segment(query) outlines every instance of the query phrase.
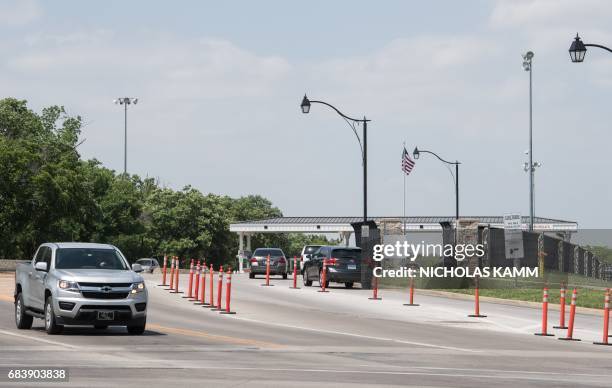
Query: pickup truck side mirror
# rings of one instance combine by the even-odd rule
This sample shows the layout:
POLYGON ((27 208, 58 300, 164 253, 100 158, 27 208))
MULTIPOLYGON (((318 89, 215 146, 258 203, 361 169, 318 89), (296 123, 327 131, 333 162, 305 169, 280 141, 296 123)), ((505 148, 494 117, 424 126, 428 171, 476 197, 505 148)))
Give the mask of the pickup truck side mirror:
POLYGON ((38 271, 46 271, 48 270, 46 261, 45 263, 40 261, 35 263, 35 269, 38 271))
POLYGON ((137 263, 133 263, 135 264, 132 264, 132 269, 133 271, 138 273, 139 272, 143 272, 143 269, 141 265, 137 263))

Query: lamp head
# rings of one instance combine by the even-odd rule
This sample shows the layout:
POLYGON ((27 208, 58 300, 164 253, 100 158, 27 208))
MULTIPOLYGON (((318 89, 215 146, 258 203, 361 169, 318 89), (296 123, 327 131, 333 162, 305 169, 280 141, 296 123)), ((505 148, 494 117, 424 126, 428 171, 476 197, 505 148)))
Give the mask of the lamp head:
POLYGON ((530 71, 531 69, 532 57, 533 59, 534 54, 532 51, 528 51, 528 52, 522 55, 523 60, 524 60, 522 65, 525 71, 530 71))
POLYGON ((416 161, 417 158, 418 160, 420 156, 420 152, 416 146, 413 152, 413 156, 416 161))
POLYGON ((583 62, 587 50, 586 47, 577 33, 577 34, 569 49, 570 58, 573 63, 578 63, 583 62))
POLYGON ((309 113, 310 107, 311 105, 309 100, 305 94, 302 101, 301 106, 300 104, 302 112, 305 114, 309 113))

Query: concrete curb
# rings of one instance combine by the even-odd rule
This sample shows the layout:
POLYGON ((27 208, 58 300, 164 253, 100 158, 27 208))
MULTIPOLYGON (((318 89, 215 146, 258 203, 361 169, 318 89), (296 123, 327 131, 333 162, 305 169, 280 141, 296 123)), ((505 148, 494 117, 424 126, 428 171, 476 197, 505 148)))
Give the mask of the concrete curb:
MULTIPOLYGON (((536 309, 540 309, 542 305, 541 302, 523 301, 521 300, 505 299, 490 297, 480 296, 480 301, 483 302, 532 308, 536 309)), ((418 293, 422 295, 431 296, 437 296, 446 297, 450 299, 467 300, 473 301, 474 297, 473 295, 462 294, 445 291, 433 290, 425 290, 419 289, 418 293)), ((576 312, 580 314, 593 315, 602 315, 603 313, 602 309, 582 307, 577 306, 576 312)), ((548 306, 550 310, 560 311, 560 304, 551 304, 550 302, 548 306)), ((569 305, 566 306, 566 311, 569 311, 569 305)))

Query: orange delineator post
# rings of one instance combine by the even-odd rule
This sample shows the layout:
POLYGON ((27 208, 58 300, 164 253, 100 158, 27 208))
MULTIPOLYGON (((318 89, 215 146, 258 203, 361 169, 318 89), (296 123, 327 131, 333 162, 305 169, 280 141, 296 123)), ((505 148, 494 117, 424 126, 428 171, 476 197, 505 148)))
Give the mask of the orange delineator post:
POLYGON ((262 286, 274 286, 270 284, 270 255, 268 255, 266 259, 266 280, 265 284, 260 285, 262 286))
POLYGON ((554 336, 554 334, 551 334, 547 333, 547 326, 548 304, 548 288, 545 287, 543 290, 542 311, 542 327, 541 332, 537 333, 533 333, 536 335, 541 336, 554 336))
POLYGON ((179 291, 179 285, 180 265, 180 258, 177 258, 176 261, 175 275, 174 284, 174 289, 173 293, 182 293, 182 291, 179 291))
POLYGON ((225 310, 220 312, 222 314, 236 314, 235 312, 231 311, 230 307, 231 299, 231 282, 232 274, 231 270, 227 272, 226 289, 226 295, 225 310))
POLYGON ((482 318, 487 316, 485 315, 480 314, 479 301, 479 288, 478 281, 476 281, 475 294, 474 292, 475 298, 475 313, 473 314, 468 315, 468 317, 475 317, 482 318))
MULTIPOLYGON (((205 303, 204 302, 203 307, 210 308, 214 308, 214 271, 213 266, 214 265, 210 264, 209 273, 209 303, 205 303)), ((203 293, 204 295, 204 290, 203 293)))
POLYGON ((379 297, 378 296, 378 277, 374 277, 373 296, 367 299, 372 300, 380 300, 383 298, 379 297))
POLYGON ((197 301, 199 297, 199 286, 201 273, 201 269, 200 260, 197 260, 195 276, 194 291, 193 296, 192 294, 192 299, 197 301))
POLYGON ((191 259, 190 266, 189 276, 188 285, 188 291, 187 296, 183 296, 183 298, 191 299, 192 297, 193 292, 192 291, 193 287, 194 267, 194 259, 191 259))
POLYGON ((566 294, 566 290, 565 285, 562 285, 560 289, 560 306, 559 325, 557 326, 553 326, 553 328, 558 329, 567 329, 567 327, 565 324, 565 314, 566 294))
POLYGON ((209 304, 205 302, 206 284, 206 265, 203 261, 202 265, 201 284, 201 292, 199 298, 199 302, 193 303, 197 305, 201 305, 205 306, 209 304))
POLYGON ((410 277, 410 281, 409 298, 409 303, 402 304, 405 306, 419 306, 419 304, 415 304, 414 301, 414 278, 412 277, 410 277))
POLYGON ((297 287, 297 258, 298 257, 294 256, 294 260, 293 275, 293 286, 288 288, 294 289, 298 289, 301 287, 297 287))
POLYGON ((217 303, 215 307, 212 311, 220 311, 222 310, 221 306, 222 296, 223 274, 223 266, 221 266, 218 273, 218 278, 217 299, 217 303))
POLYGON ((214 271, 212 263, 210 266, 210 290, 209 294, 210 301, 209 303, 210 307, 214 307, 214 271))
POLYGON ((605 293, 604 302, 604 316, 603 329, 602 342, 593 342, 594 344, 601 345, 612 345, 612 344, 608 342, 609 333, 610 301, 610 295, 609 290, 605 293))
POLYGON ((326 289, 327 281, 327 260, 325 257, 323 260, 323 264, 320 282, 320 285, 321 289, 317 291, 323 293, 330 292, 326 289))
POLYGON ((170 281, 169 288, 166 290, 173 290, 174 286, 174 270, 175 264, 175 260, 174 256, 171 260, 171 266, 170 277, 170 281))
MULTIPOLYGON (((611 298, 612 296, 612 292, 610 288, 606 288, 606 293, 610 294, 611 298)), ((609 335, 608 336, 608 337, 612 337, 612 334, 611 334, 609 335)))
POLYGON ((577 339, 573 338, 573 333, 575 316, 576 306, 577 290, 574 288, 571 299, 570 309, 569 324, 567 334, 567 336, 563 338, 559 338, 559 340, 576 341, 580 341, 580 339, 577 339))
MULTIPOLYGON (((606 288, 606 293, 610 294, 611 298, 612 296, 612 292, 610 288, 606 288)), ((612 337, 612 334, 611 334, 609 335, 608 336, 608 337, 612 337)))
POLYGON ((162 284, 158 285, 161 286, 167 286, 166 282, 167 274, 167 257, 168 256, 164 255, 164 259, 162 273, 162 284))

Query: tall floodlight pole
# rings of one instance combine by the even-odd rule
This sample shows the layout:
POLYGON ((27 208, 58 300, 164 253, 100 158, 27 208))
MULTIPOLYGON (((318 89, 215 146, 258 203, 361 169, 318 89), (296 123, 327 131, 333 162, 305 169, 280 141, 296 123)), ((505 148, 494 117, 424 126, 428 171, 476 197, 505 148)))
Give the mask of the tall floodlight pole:
POLYGON ((114 104, 123 105, 124 107, 124 169, 123 173, 127 175, 127 109, 128 105, 134 104, 134 105, 138 103, 138 98, 125 97, 121 97, 114 100, 114 104))
MULTIPOLYGON (((537 169, 537 168, 542 167, 542 163, 541 163, 537 161, 533 161, 531 170, 533 174, 533 177, 531 186, 533 194, 533 209, 535 215, 535 173, 537 169)), ((523 167, 523 168, 525 172, 529 172, 530 171, 529 166, 530 162, 524 162, 523 167)), ((527 155, 530 151, 526 151, 525 154, 527 155)))
POLYGON ((306 114, 309 113, 312 102, 325 105, 331 108, 343 118, 345 119, 353 131, 358 140, 362 156, 363 178, 363 219, 364 225, 367 221, 367 124, 370 120, 365 117, 362 119, 357 119, 347 116, 332 105, 323 101, 309 100, 305 94, 301 104, 302 113, 306 114), (357 132, 355 125, 360 123, 363 125, 363 130, 361 140, 357 132))
POLYGON ((529 165, 528 169, 529 175, 529 196, 530 208, 529 231, 533 233, 534 227, 534 176, 533 153, 533 138, 532 101, 532 59, 534 55, 533 51, 529 51, 523 55, 523 69, 529 73, 529 152, 529 165))

